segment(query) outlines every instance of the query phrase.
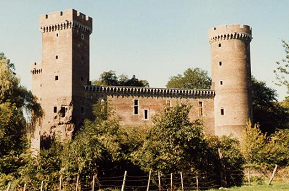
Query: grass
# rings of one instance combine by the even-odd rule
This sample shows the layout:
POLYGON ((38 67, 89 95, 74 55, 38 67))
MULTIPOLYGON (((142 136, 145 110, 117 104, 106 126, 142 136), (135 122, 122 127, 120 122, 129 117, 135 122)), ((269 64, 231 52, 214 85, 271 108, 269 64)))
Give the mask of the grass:
POLYGON ((212 189, 208 191, 225 191, 225 190, 228 191, 287 191, 285 190, 289 191, 289 183, 278 183, 280 184, 266 185, 256 185, 248 186, 236 187, 221 189, 212 189))

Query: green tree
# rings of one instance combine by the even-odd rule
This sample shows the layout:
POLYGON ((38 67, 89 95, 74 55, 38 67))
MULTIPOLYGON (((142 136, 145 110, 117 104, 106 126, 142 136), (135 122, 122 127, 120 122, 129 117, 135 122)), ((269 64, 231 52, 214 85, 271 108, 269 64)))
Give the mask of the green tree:
POLYGON ((9 153, 11 150, 15 150, 22 151, 23 147, 26 146, 26 140, 27 126, 26 121, 24 117, 24 111, 28 111, 32 116, 31 120, 34 120, 42 115, 41 109, 35 98, 30 91, 26 90, 23 86, 20 85, 20 81, 16 76, 14 70, 14 64, 1 53, 0 56, 0 125, 0 136, 2 135, 0 142, 0 155, 2 156, 9 153))
POLYGON ((284 48, 285 54, 285 58, 280 62, 276 62, 277 64, 277 69, 275 70, 274 71, 276 78, 279 81, 275 84, 282 86, 280 85, 284 85, 287 89, 287 93, 289 93, 289 59, 289 45, 286 41, 282 40, 282 43, 284 48))
POLYGON ((253 118, 255 123, 259 123, 260 127, 261 130, 270 134, 275 132, 278 128, 279 129, 289 128, 288 124, 289 120, 289 115, 288 110, 284 107, 278 102, 276 96, 277 98, 276 90, 273 89, 268 87, 267 86, 265 82, 259 81, 252 77, 252 100, 253 118))
POLYGON ((242 153, 246 161, 246 166, 250 168, 255 168, 263 170, 272 167, 276 164, 280 166, 285 166, 289 164, 289 156, 288 158, 289 144, 288 140, 289 136, 289 132, 288 129, 281 130, 270 136, 267 136, 267 134, 262 133, 258 125, 251 126, 251 122, 247 126, 246 130, 243 135, 242 149, 242 153))
POLYGON ((149 84, 147 80, 140 80, 135 77, 135 75, 130 79, 129 80, 128 76, 123 74, 117 77, 116 73, 113 71, 111 70, 107 72, 103 72, 100 76, 99 80, 92 81, 94 85, 107 86, 124 86, 143 87, 149 87, 149 84))
MULTIPOLYGON (((198 174, 202 177, 204 182, 213 182, 217 185, 221 185, 222 179, 226 180, 226 186, 236 185, 240 185, 242 181, 242 169, 243 161, 238 148, 238 141, 230 139, 228 137, 220 139, 216 137, 210 138, 206 138, 203 132, 203 125, 201 121, 190 122, 188 115, 191 107, 185 104, 180 104, 173 108, 167 108, 154 118, 154 126, 151 128, 146 136, 142 146, 132 154, 135 162, 137 164, 146 171, 153 170, 165 174, 173 172, 186 172, 198 174), (226 168, 230 171, 222 177, 220 175, 220 171, 226 168), (219 158, 218 149, 222 149, 223 155, 222 162, 219 158), (234 175, 238 169, 239 175, 234 177, 234 176, 234 175)), ((212 186, 212 184, 206 184, 202 186, 212 186)))
POLYGON ((117 86, 118 84, 117 76, 116 75, 114 71, 111 70, 107 72, 103 72, 100 76, 99 80, 96 80, 92 83, 96 85, 111 86, 117 86))
POLYGON ((191 167, 190 160, 190 153, 199 153, 195 151, 197 151, 198 147, 202 141, 202 130, 203 126, 198 120, 194 124, 189 121, 188 113, 191 107, 183 104, 171 109, 167 109, 162 113, 155 118, 154 121, 155 125, 149 132, 145 140, 142 148, 136 154, 139 163, 147 172, 151 169, 159 171, 164 173, 168 173, 177 171, 187 169, 191 167), (193 152, 186 152, 190 150, 193 152))
POLYGON ((179 74, 176 76, 174 76, 170 77, 170 79, 167 84, 167 88, 175 88, 194 89, 210 89, 211 83, 211 79, 208 75, 207 71, 203 70, 199 68, 189 68, 182 74, 184 75, 179 74))
POLYGON ((252 128, 252 123, 248 123, 248 124, 242 138, 242 152, 245 159, 249 167, 251 166, 256 167, 260 166, 263 162, 265 155, 264 157, 264 152, 267 142, 267 136, 261 132, 259 126, 255 124, 252 128))
POLYGON ((113 116, 111 110, 102 102, 100 102, 94 106, 95 118, 93 121, 86 120, 84 125, 77 133, 72 141, 68 143, 64 148, 62 162, 63 173, 72 179, 79 175, 80 175, 81 181, 85 186, 89 186, 91 180, 94 175, 103 176, 103 175, 110 176, 108 175, 114 176, 124 172, 120 163, 124 160, 124 147, 121 140, 125 137, 124 133, 121 129, 117 118, 113 116))
POLYGON ((16 178, 18 169, 23 165, 25 161, 23 159, 22 155, 26 150, 29 146, 29 142, 27 138, 27 134, 33 130, 30 128, 34 126, 28 125, 24 116, 25 111, 30 117, 29 123, 32 124, 42 115, 42 111, 36 99, 32 94, 32 93, 22 86, 20 84, 20 80, 16 76, 14 69, 14 64, 10 62, 10 60, 5 57, 4 53, 0 53, 0 157, 0 177, 5 180, 10 181, 16 178))

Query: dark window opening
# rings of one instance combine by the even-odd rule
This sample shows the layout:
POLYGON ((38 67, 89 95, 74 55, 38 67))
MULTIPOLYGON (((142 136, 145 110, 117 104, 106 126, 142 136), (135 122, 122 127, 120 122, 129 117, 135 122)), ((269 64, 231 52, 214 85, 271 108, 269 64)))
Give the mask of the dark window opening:
POLYGON ((48 19, 48 15, 46 14, 45 18, 48 19))
POLYGON ((63 12, 61 10, 60 15, 61 16, 63 16, 63 12))
POLYGON ((134 105, 138 105, 138 100, 134 100, 134 105))
POLYGON ((146 108, 144 111, 144 119, 148 119, 148 110, 146 108))
POLYGON ((223 85, 223 81, 220 81, 220 85, 223 85))
POLYGON ((56 112, 57 114, 57 107, 55 106, 53 110, 55 114, 56 112))
POLYGON ((65 117, 66 108, 65 107, 61 107, 60 114, 61 112, 61 117, 65 117))
POLYGON ((221 111, 221 115, 224 115, 224 109, 222 107, 221 111))
POLYGON ((214 27, 214 30, 216 30, 216 27, 214 27))
POLYGON ((134 100, 134 113, 136 116, 139 112, 138 111, 139 107, 139 104, 138 100, 134 100))
POLYGON ((199 116, 203 116, 203 102, 200 101, 199 104, 199 116))
POLYGON ((56 59, 58 59, 58 55, 56 55, 56 59))
POLYGON ((221 43, 220 42, 218 46, 221 47, 221 43))
POLYGON ((134 114, 137 115, 138 113, 138 106, 134 106, 134 114))
POLYGON ((59 37, 59 33, 56 33, 56 37, 59 37))
POLYGON ((58 76, 55 76, 55 81, 59 80, 58 79, 58 76))
POLYGON ((222 62, 219 62, 219 66, 222 66, 222 62))

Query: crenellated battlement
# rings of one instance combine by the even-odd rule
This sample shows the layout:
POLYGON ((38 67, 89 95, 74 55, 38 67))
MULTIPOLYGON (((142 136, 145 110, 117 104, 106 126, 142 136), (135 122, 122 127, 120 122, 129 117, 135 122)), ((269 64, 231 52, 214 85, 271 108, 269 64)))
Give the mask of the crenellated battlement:
POLYGON ((89 91, 101 93, 105 93, 109 95, 133 95, 137 96, 137 95, 141 96, 142 95, 154 97, 156 96, 171 97, 190 97, 197 98, 195 97, 202 98, 213 98, 215 95, 215 91, 213 90, 188 89, 183 89, 163 88, 154 88, 134 87, 110 86, 101 86, 91 85, 87 85, 83 87, 85 91, 89 91))
POLYGON ((45 33, 46 32, 50 32, 58 30, 63 30, 67 29, 72 28, 78 29, 84 32, 92 33, 92 18, 84 14, 73 9, 68 9, 70 10, 60 11, 48 14, 44 14, 40 16, 40 24, 39 24, 41 32, 45 33))
POLYGON ((250 42, 252 39, 252 29, 250 26, 246 25, 243 25, 235 24, 233 25, 223 25, 209 29, 208 34, 209 42, 212 43, 216 41, 232 39, 237 39, 242 40, 246 42, 250 42))

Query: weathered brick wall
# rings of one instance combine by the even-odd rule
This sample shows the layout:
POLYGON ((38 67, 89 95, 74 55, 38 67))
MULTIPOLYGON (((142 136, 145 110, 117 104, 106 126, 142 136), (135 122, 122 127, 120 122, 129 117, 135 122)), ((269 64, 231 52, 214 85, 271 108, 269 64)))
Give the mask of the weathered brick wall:
POLYGON ((72 9, 61 12, 61 11, 49 14, 40 15, 40 29, 42 33, 42 59, 41 64, 33 64, 32 68, 33 80, 33 92, 38 98, 44 111, 44 115, 41 126, 40 136, 49 136, 55 134, 62 139, 71 138, 72 134, 76 125, 80 124, 84 118, 83 108, 85 107, 85 101, 83 98, 83 85, 87 85, 89 81, 89 36, 92 31, 92 18, 91 18, 75 10, 72 9))
POLYGON ((252 32, 251 27, 244 25, 229 25, 231 26, 221 25, 223 26, 216 27, 209 30, 209 39, 211 47, 212 80, 213 88, 216 92, 215 101, 215 117, 216 135, 227 135, 232 134, 241 140, 241 132, 246 126, 246 124, 251 117, 251 77, 250 54, 250 42, 252 38, 252 32))
POLYGON ((88 86, 86 90, 86 94, 87 100, 91 100, 91 104, 95 104, 97 101, 104 100, 113 108, 113 112, 121 119, 121 124, 125 126, 149 126, 153 125, 153 117, 158 113, 162 111, 165 107, 170 106, 172 107, 178 105, 176 104, 184 103, 192 106, 189 114, 189 118, 193 121, 197 119, 201 119, 204 123, 205 127, 205 132, 214 135, 215 133, 214 108, 214 92, 209 90, 203 90, 197 91, 203 93, 207 92, 208 93, 203 95, 188 94, 187 92, 165 93, 162 95, 158 91, 167 91, 171 89, 138 88, 130 87, 132 88, 119 87, 116 91, 115 87, 105 87, 111 90, 105 91, 102 87, 102 91, 94 90, 89 90, 90 87, 97 87, 95 86, 88 86), (151 93, 147 93, 151 90, 155 90, 157 92, 151 93), (135 107, 137 107, 137 113, 135 113, 135 107), (126 89, 125 92, 121 90, 126 89), (128 91, 132 91, 129 94, 128 91), (133 92, 133 88, 135 91, 133 92))

